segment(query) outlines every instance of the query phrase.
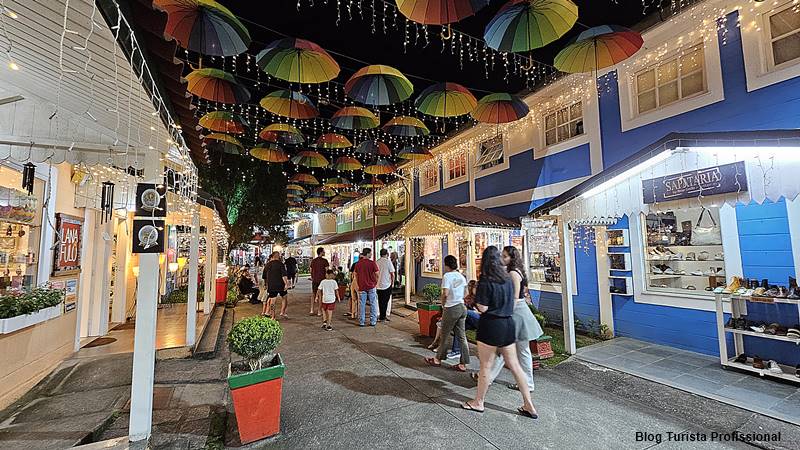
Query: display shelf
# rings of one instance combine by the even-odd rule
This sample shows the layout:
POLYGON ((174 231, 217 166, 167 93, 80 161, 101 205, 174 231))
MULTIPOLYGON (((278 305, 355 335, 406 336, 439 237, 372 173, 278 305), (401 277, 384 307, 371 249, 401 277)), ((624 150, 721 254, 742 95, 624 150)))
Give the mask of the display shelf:
POLYGON ((784 373, 775 373, 771 372, 767 369, 758 369, 749 364, 736 362, 734 357, 721 364, 724 366, 731 367, 756 373, 763 377, 766 376, 785 380, 796 383, 800 383, 800 377, 794 376, 795 370, 793 367, 787 365, 779 364, 783 372, 784 373))
POLYGON ((613 276, 609 275, 609 292, 613 295, 629 296, 633 296, 633 286, 632 277, 628 276, 613 276), (622 292, 613 292, 612 287, 618 288, 622 292))
POLYGON ((794 338, 786 336, 772 335, 765 333, 761 333, 749 330, 744 330, 736 329, 725 327, 725 331, 729 333, 745 335, 751 336, 788 342, 794 343, 800 345, 800 338, 794 338))
POLYGON ((793 299, 774 297, 749 297, 737 295, 730 295, 731 299, 735 299, 742 300, 750 302, 759 303, 784 303, 789 304, 800 305, 800 299, 793 299))
POLYGON ((631 257, 630 253, 614 253, 608 252, 608 259, 609 269, 615 271, 630 271, 632 266, 631 261, 631 257))
POLYGON ((713 277, 716 278, 720 278, 720 277, 724 278, 725 276, 724 274, 712 275, 703 275, 681 274, 651 274, 649 279, 656 279, 677 278, 681 277, 702 278, 709 278, 713 277))
POLYGON ((608 247, 630 247, 629 229, 619 229, 617 230, 606 230, 606 236, 608 244, 608 247))
POLYGON ((676 259, 664 259, 646 258, 646 261, 651 262, 662 262, 666 263, 679 262, 702 263, 720 263, 720 264, 724 263, 724 260, 711 259, 703 260, 698 260, 676 259))

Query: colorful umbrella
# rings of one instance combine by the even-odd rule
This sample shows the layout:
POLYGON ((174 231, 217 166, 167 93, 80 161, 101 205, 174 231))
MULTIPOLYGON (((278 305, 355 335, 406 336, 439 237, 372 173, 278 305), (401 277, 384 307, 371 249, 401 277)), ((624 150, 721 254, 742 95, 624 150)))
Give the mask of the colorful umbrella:
POLYGON ((637 52, 643 46, 643 39, 639 33, 620 26, 606 25, 591 28, 578 35, 574 43, 570 44, 558 53, 554 60, 554 66, 562 72, 575 73, 596 71, 616 64, 628 58, 637 52))
POLYGON ((360 154, 374 156, 391 156, 392 152, 388 146, 382 142, 377 140, 367 140, 362 142, 356 147, 355 152, 360 154))
POLYGON ((213 0, 155 0, 154 3, 168 13, 168 17, 164 32, 175 38, 182 47, 204 55, 221 56, 231 56, 240 54, 246 51, 251 41, 250 35, 242 23, 225 7, 213 0))
POLYGON ((419 94, 415 102, 417 110, 425 114, 438 117, 453 117, 463 115, 470 112, 475 108, 477 101, 473 95, 469 90, 457 83, 446 82, 432 85, 419 94))
POLYGON ((345 136, 340 134, 334 133, 327 133, 322 135, 317 139, 316 144, 317 148, 332 149, 338 149, 352 147, 352 142, 345 136))
POLYGON ((395 172, 398 169, 395 165, 381 158, 374 163, 364 168, 364 172, 373 175, 383 175, 395 172))
POLYGON ((241 117, 233 113, 225 111, 214 111, 207 113, 199 119, 199 125, 207 129, 218 132, 240 134, 244 132, 245 121, 241 117))
POLYGON ((357 191, 339 191, 339 196, 350 199, 359 197, 363 194, 357 191))
POLYGON ((259 138, 266 141, 271 142, 293 145, 301 144, 306 141, 303 135, 296 127, 291 125, 282 123, 276 123, 267 126, 260 131, 259 138))
POLYGON ((350 200, 348 198, 341 195, 337 195, 331 199, 330 200, 330 204, 340 205, 345 203, 350 200))
POLYGON ((428 150, 420 147, 414 146, 406 146, 399 152, 397 156, 402 159, 413 161, 423 161, 432 159, 435 156, 428 150))
POLYGON ((235 103, 246 103, 250 98, 250 93, 244 86, 240 85, 233 75, 222 70, 211 68, 194 70, 186 76, 188 83, 187 90, 191 93, 201 98, 211 101, 230 104, 235 103))
POLYGON ((311 195, 314 196, 320 196, 324 197, 329 198, 336 196, 336 192, 333 187, 327 186, 321 186, 313 191, 311 195))
POLYGON ((309 204, 323 204, 327 202, 328 202, 328 198, 321 196, 315 196, 313 195, 306 198, 305 202, 309 204))
POLYGON ((578 8, 571 0, 511 0, 503 6, 485 28, 484 37, 488 46, 502 52, 524 52, 543 47, 561 37, 573 27, 578 17, 578 8))
POLYGON ((407 137, 427 136, 430 132, 426 125, 420 120, 411 116, 397 116, 388 121, 382 128, 386 132, 391 135, 407 137))
POLYGON ((385 186, 385 183, 376 177, 371 177, 359 184, 359 187, 366 189, 377 189, 385 186))
POLYGON ((297 165, 302 166, 313 168, 319 168, 328 166, 329 164, 328 160, 321 154, 315 151, 309 150, 300 152, 291 159, 293 163, 297 165))
POLYGON ((212 133, 205 136, 203 141, 213 141, 208 143, 208 146, 212 149, 221 151, 228 154, 240 154, 243 148, 243 146, 239 140, 232 136, 221 133, 212 133))
POLYGON ((274 114, 285 117, 296 119, 308 119, 317 117, 319 113, 316 107, 310 99, 302 93, 298 92, 281 89, 267 94, 260 102, 261 107, 274 114))
POLYGON ((482 8, 489 4, 490 0, 396 0, 397 6, 401 13, 409 19, 417 23, 433 25, 442 25, 454 23, 473 15, 482 8))
POLYGON ((517 97, 506 93, 496 93, 487 95, 480 100, 474 110, 471 114, 474 119, 480 122, 498 124, 512 122, 520 119, 524 117, 529 113, 529 106, 517 97))
POLYGON ((295 83, 321 83, 329 81, 337 77, 340 71, 338 63, 322 48, 311 41, 295 38, 283 38, 273 42, 260 52, 256 58, 257 65, 266 73, 282 80, 295 83))
POLYGON ((320 184, 316 177, 310 174, 302 173, 298 173, 294 175, 289 179, 289 183, 294 183, 306 185, 318 185, 320 184))
POLYGON ((371 65, 362 68, 355 73, 347 81, 344 88, 347 95, 354 100, 368 105, 388 105, 400 102, 409 98, 413 92, 413 85, 402 73, 393 67, 382 65, 371 65))
POLYGON ((250 155, 255 158, 271 163, 283 163, 289 161, 289 157, 281 147, 272 143, 266 143, 266 144, 255 147, 250 150, 250 155))
POLYGON ((299 184, 293 183, 291 183, 286 185, 286 190, 287 194, 291 194, 300 196, 304 195, 308 192, 307 191, 304 187, 299 184))
POLYGON ((360 170, 364 167, 359 160, 353 157, 345 156, 341 156, 335 160, 332 168, 341 171, 351 171, 360 170))
POLYGON ((343 189, 352 186, 352 182, 346 178, 338 177, 329 178, 324 181, 324 185, 332 188, 339 189, 343 189))
POLYGON ((367 129, 376 128, 379 124, 379 119, 369 110, 363 107, 351 106, 346 106, 335 112, 331 119, 331 124, 337 128, 350 130, 367 129))

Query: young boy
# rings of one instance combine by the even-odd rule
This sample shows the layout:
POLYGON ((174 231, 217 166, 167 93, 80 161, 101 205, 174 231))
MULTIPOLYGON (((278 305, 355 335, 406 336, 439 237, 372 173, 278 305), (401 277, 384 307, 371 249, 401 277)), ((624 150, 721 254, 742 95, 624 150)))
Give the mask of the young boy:
POLYGON ((331 321, 335 306, 335 302, 340 301, 339 294, 338 284, 335 279, 335 274, 333 270, 328 269, 326 272, 326 278, 319 283, 316 301, 321 304, 323 321, 322 328, 328 331, 332 331, 331 321))

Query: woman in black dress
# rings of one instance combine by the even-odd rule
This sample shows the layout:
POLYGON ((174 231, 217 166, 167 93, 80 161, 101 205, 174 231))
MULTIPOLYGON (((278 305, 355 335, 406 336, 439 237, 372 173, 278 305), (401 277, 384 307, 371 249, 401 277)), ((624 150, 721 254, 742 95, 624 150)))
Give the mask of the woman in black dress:
MULTIPOLYGON (((490 373, 498 352, 503 355, 507 365, 514 375, 518 386, 527 386, 527 379, 517 359, 515 343, 516 339, 516 331, 512 316, 515 302, 514 293, 515 287, 503 264, 499 250, 492 245, 484 250, 481 261, 481 269, 475 297, 476 307, 481 313, 477 334, 478 348, 480 364, 477 393, 474 399, 462 404, 462 408, 478 412, 484 412, 484 401, 490 382, 490 373)), ((517 410, 522 415, 537 419, 536 411, 532 403, 530 393, 527 389, 521 389, 524 405, 517 410)))

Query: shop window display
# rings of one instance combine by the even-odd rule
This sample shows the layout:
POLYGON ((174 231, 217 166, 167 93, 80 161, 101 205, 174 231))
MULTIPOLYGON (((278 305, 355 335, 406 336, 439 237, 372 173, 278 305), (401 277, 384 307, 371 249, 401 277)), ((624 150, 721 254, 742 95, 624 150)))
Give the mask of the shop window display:
POLYGON ((427 237, 424 239, 423 262, 423 272, 430 274, 441 274, 442 249, 442 239, 437 237, 427 237))
POLYGON ((31 196, 13 187, 19 185, 20 173, 7 168, 0 168, 0 216, 0 294, 5 294, 16 291, 28 290, 35 286, 37 270, 40 229, 40 215, 36 213, 39 202, 37 195, 31 196))
POLYGON ((558 225, 556 219, 537 219, 524 222, 524 227, 527 235, 528 249, 528 259, 530 275, 530 281, 538 283, 560 283, 560 262, 559 249, 560 243, 558 225))
POLYGON ((644 217, 646 246, 647 290, 711 295, 716 287, 725 285, 725 268, 718 208, 699 208, 648 214, 644 217))

